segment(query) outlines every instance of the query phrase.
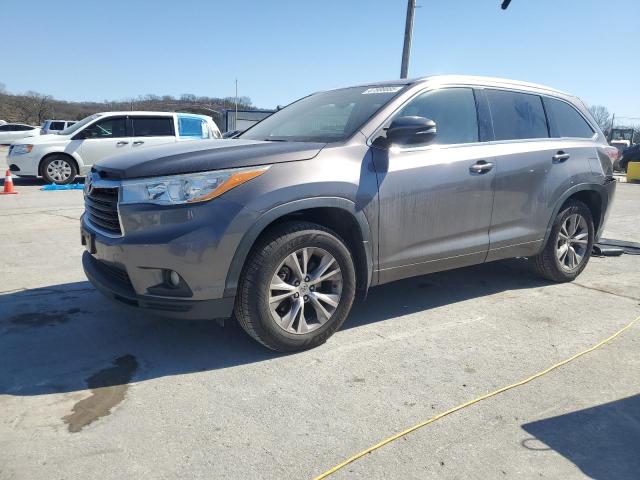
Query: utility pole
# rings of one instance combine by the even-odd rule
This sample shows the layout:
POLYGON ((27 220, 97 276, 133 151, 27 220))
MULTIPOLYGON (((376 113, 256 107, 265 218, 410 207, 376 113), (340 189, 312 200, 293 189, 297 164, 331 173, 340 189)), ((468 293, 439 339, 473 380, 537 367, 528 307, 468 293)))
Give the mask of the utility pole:
POLYGON ((407 79, 408 72, 410 52, 411 51, 412 35, 414 19, 414 15, 416 6, 416 0, 408 0, 407 9, 405 29, 403 51, 400 78, 407 79))
POLYGON ((609 131, 608 140, 610 142, 611 142, 613 134, 614 123, 615 119, 615 111, 612 116, 611 122, 611 126, 609 131))
POLYGON ((238 111, 238 81, 236 77, 235 82, 235 110, 234 125, 234 129, 238 130, 237 129, 238 111))

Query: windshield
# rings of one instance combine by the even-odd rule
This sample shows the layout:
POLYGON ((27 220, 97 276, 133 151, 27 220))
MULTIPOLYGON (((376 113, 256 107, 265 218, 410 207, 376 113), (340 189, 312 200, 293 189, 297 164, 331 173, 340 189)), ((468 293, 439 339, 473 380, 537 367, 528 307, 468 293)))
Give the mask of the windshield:
POLYGON ((238 137, 245 139, 279 141, 309 141, 326 143, 344 141, 360 128, 377 111, 399 93, 403 86, 396 85, 373 87, 354 87, 318 93, 304 98, 269 116, 238 137))
POLYGON ((65 129, 58 132, 59 135, 71 135, 92 121, 100 117, 100 114, 93 114, 70 126, 65 129))

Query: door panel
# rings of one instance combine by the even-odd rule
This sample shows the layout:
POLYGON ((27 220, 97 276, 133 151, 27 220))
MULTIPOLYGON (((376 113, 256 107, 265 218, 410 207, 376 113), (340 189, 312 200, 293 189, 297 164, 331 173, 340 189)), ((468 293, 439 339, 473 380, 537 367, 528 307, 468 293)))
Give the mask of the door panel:
POLYGON ((132 135, 132 149, 136 149, 176 142, 175 127, 173 116, 131 116, 130 120, 132 135))
POLYGON ((126 117, 109 117, 91 124, 80 133, 84 136, 80 150, 82 159, 85 166, 90 166, 103 159, 109 156, 130 151, 131 145, 131 139, 127 137, 126 117))
POLYGON ((374 149, 374 161, 378 176, 380 217, 379 254, 380 282, 385 282, 408 276, 484 262, 489 244, 489 230, 493 199, 493 183, 496 168, 480 175, 469 170, 477 161, 484 160, 488 152, 486 144, 472 146, 436 147, 412 151, 374 149))
POLYGON ((549 190, 552 186, 549 179, 552 174, 552 157, 554 153, 552 140, 518 142, 492 145, 492 157, 497 165, 495 183, 495 193, 490 233, 490 251, 486 261, 518 255, 525 255, 531 251, 535 252, 539 247, 539 242, 544 236, 548 220, 548 208, 549 190), (516 254, 503 249, 518 245, 516 254))
POLYGON ((110 156, 120 153, 125 153, 131 150, 131 139, 124 137, 122 138, 86 139, 82 140, 81 153, 82 160, 86 167, 93 165, 98 161, 110 156))

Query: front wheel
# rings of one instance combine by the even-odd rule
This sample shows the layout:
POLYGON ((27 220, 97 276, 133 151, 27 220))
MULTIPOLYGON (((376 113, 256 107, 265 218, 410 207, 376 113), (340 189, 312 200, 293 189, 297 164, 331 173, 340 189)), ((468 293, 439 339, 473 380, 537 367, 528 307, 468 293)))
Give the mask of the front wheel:
POLYGON ((74 162, 64 155, 54 155, 46 159, 42 167, 42 174, 47 183, 51 183, 59 185, 69 184, 75 179, 78 173, 74 162))
POLYGON ((270 349, 285 352, 298 351, 314 347, 324 342, 342 325, 350 310, 355 296, 356 284, 355 270, 350 252, 344 242, 332 231, 319 225, 305 222, 293 222, 281 225, 265 235, 254 248, 246 264, 239 284, 235 310, 236 318, 247 333, 270 349))
POLYGON ((590 210, 584 203, 576 200, 570 200, 563 207, 556 217, 550 235, 542 252, 531 259, 534 270, 542 277, 557 282, 568 282, 574 280, 585 268, 591 255, 595 234, 594 224, 590 210))

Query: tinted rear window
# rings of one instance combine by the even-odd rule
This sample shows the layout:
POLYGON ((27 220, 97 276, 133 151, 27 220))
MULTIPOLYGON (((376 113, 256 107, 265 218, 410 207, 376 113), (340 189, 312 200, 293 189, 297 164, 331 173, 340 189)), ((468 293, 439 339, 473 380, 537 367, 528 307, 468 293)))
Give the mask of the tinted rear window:
POLYGON ((133 136, 174 136, 173 117, 131 117, 131 120, 133 132, 133 136))
POLYGON ((549 118, 550 131, 552 137, 571 137, 590 138, 595 134, 593 130, 586 121, 576 110, 576 109, 567 103, 556 99, 548 98, 544 98, 545 107, 549 118))
POLYGON ((496 90, 486 90, 487 95, 490 106, 496 140, 504 140, 548 138, 547 124, 541 98, 536 95, 496 90))

